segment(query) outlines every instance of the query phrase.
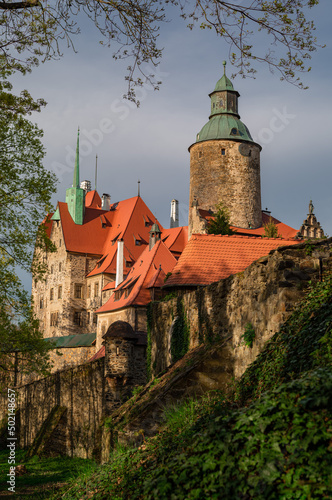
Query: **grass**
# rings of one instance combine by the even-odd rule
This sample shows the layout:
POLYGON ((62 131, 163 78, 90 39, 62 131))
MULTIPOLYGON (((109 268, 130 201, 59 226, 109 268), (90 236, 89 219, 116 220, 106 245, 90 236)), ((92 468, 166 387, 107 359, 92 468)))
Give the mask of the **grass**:
MULTIPOLYGON (((36 500, 49 498, 62 486, 75 478, 84 476, 91 473, 97 467, 96 463, 91 460, 87 460, 78 458, 62 457, 39 457, 35 456, 27 460, 26 453, 22 450, 16 450, 16 465, 23 464, 26 466, 27 473, 16 477, 16 491, 15 498, 30 499, 36 500)), ((9 493, 7 489, 7 476, 9 468, 8 461, 8 450, 0 451, 0 498, 13 498, 13 494, 9 493), (4 495, 7 490, 8 496, 4 495)))

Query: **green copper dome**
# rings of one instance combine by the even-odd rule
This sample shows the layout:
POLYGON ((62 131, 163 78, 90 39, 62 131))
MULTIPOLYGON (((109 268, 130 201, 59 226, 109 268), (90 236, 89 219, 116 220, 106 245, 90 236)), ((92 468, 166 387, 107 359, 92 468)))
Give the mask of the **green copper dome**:
POLYGON ((221 114, 212 116, 208 122, 203 127, 196 137, 196 143, 208 140, 219 139, 224 139, 239 140, 253 142, 253 140, 248 129, 245 124, 234 115, 221 114))

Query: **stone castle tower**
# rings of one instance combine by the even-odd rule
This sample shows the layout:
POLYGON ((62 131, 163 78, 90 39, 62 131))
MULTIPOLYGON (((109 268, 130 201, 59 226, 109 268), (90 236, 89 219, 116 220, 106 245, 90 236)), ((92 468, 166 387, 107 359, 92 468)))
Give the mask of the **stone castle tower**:
POLYGON ((226 62, 224 62, 224 74, 217 83, 214 90, 209 96, 211 100, 211 113, 208 121, 197 135, 196 142, 189 147, 190 155, 190 185, 189 208, 189 236, 194 232, 204 232, 204 225, 200 215, 200 211, 214 211, 217 204, 221 202, 226 206, 229 211, 231 224, 236 227, 247 228, 256 228, 262 226, 260 175, 260 156, 261 146, 254 142, 247 127, 241 122, 238 112, 238 100, 239 94, 234 88, 225 71, 226 62))

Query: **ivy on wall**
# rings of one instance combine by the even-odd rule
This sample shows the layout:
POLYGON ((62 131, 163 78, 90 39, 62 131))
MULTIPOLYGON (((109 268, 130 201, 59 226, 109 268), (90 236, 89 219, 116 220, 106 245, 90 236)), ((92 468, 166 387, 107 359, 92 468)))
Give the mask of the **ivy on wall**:
POLYGON ((190 331, 187 318, 184 309, 184 305, 182 297, 178 295, 176 306, 176 316, 172 331, 171 344, 171 350, 172 362, 175 362, 184 356, 188 352, 189 346, 189 341, 190 331))

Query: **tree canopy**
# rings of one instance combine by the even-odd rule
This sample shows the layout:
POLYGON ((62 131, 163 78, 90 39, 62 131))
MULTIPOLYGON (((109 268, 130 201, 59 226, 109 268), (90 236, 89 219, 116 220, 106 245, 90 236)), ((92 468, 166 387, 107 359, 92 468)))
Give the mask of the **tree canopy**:
POLYGON ((55 175, 47 171, 42 164, 45 152, 41 142, 42 132, 26 118, 26 115, 41 108, 43 101, 34 101, 28 92, 24 91, 19 97, 11 93, 11 86, 6 78, 6 74, 2 73, 0 81, 0 365, 2 369, 12 370, 14 361, 13 353, 19 353, 19 358, 27 370, 45 370, 47 366, 47 348, 38 327, 38 322, 33 315, 30 298, 21 283, 16 272, 18 266, 26 271, 31 272, 36 279, 41 277, 45 271, 45 265, 35 260, 32 268, 32 259, 35 246, 52 251, 54 247, 48 238, 45 225, 40 224, 45 214, 51 210, 51 196, 55 192, 56 180, 55 175))
POLYGON ((207 230, 208 234, 223 235, 230 235, 235 233, 230 227, 230 218, 229 213, 226 207, 225 207, 221 201, 216 207, 216 212, 213 218, 210 219, 207 226, 207 230))
POLYGON ((310 9, 318 4, 320 0, 235 0, 231 1, 213 0, 188 1, 176 0, 124 0, 120 2, 113 0, 52 0, 48 3, 37 0, 0 0, 0 63, 4 67, 25 72, 38 63, 61 55, 62 42, 73 47, 74 36, 80 32, 80 24, 85 14, 99 31, 102 45, 111 46, 114 50, 113 55, 114 59, 129 59, 127 76, 128 84, 127 97, 135 101, 135 85, 142 85, 146 79, 157 88, 159 84, 150 68, 159 65, 163 50, 159 45, 158 37, 161 26, 168 20, 169 6, 175 7, 190 29, 197 25, 203 29, 212 30, 229 44, 229 58, 235 69, 234 75, 253 76, 257 70, 257 63, 266 63, 270 69, 279 72, 281 78, 302 87, 301 73, 310 71, 309 61, 312 53, 319 46, 314 35, 315 26, 308 16, 310 9), (260 33, 264 38, 256 37, 260 33))

